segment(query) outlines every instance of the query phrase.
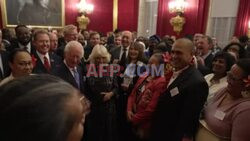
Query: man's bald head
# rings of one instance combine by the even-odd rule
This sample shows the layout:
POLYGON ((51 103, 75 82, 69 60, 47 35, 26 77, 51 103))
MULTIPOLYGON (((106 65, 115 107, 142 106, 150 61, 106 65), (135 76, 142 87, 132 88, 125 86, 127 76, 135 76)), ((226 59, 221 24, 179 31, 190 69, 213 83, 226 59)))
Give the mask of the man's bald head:
POLYGON ((184 68, 190 64, 193 56, 194 46, 191 40, 184 38, 180 38, 182 39, 177 39, 173 45, 171 53, 171 63, 176 70, 176 71, 180 70, 184 68))
POLYGON ((185 49, 187 51, 191 53, 193 53, 195 48, 194 49, 194 45, 192 41, 188 39, 184 38, 179 38, 181 39, 177 39, 174 44, 179 44, 180 46, 181 47, 185 49))
POLYGON ((126 48, 131 45, 133 41, 133 37, 131 32, 129 31, 123 31, 122 34, 122 45, 125 49, 126 48))

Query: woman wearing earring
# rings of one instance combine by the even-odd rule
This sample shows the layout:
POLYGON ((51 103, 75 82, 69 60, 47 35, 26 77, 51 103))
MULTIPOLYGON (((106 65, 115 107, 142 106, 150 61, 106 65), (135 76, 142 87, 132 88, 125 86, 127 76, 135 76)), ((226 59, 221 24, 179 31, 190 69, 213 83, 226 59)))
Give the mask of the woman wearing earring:
POLYGON ((201 125, 196 137, 196 141, 249 141, 250 137, 249 131, 250 129, 250 125, 249 121, 250 117, 250 59, 243 59, 238 61, 235 65, 233 65, 231 69, 227 75, 227 80, 228 84, 226 88, 218 92, 211 100, 208 104, 205 110, 204 120, 201 120, 201 125))

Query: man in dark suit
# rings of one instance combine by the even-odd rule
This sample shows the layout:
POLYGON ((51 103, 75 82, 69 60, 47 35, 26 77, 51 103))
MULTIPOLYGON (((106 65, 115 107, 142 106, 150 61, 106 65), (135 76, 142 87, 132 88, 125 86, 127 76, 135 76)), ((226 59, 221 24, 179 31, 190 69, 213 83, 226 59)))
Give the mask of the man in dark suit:
POLYGON ((17 38, 12 40, 11 41, 11 46, 6 50, 10 52, 16 48, 26 49, 29 53, 33 52, 34 51, 34 47, 32 47, 31 42, 31 33, 29 28, 25 25, 17 25, 15 29, 16 35, 17 38))
POLYGON ((131 32, 129 31, 123 31, 122 34, 122 46, 115 48, 110 51, 111 55, 111 62, 113 63, 117 63, 124 67, 124 70, 126 66, 125 66, 128 62, 127 63, 128 55, 129 48, 133 41, 133 37, 131 32))
POLYGON ((72 85, 73 86, 78 89, 83 93, 84 91, 84 81, 83 71, 81 67, 79 65, 84 53, 82 45, 79 42, 75 41, 70 41, 66 46, 64 52, 64 60, 62 65, 58 68, 57 67, 56 71, 53 73, 57 76, 61 78, 72 85))
POLYGON ((58 56, 60 56, 62 59, 64 54, 64 49, 67 43, 71 41, 76 41, 78 40, 78 36, 77 27, 74 25, 66 25, 63 30, 64 37, 59 39, 62 39, 57 41, 59 41, 58 43, 58 47, 56 52, 58 56))
POLYGON ((211 38, 212 37, 206 36, 202 36, 198 41, 197 46, 198 57, 197 55, 198 68, 199 70, 204 76, 210 73, 212 73, 212 62, 214 57, 212 53, 212 50, 211 50, 213 47, 213 42, 211 38))
POLYGON ((92 52, 93 48, 98 44, 100 44, 100 34, 97 32, 94 32, 90 33, 90 38, 89 42, 84 49, 85 54, 84 52, 84 57, 87 61, 89 57, 89 56, 92 52))
POLYGON ((208 94, 208 86, 206 82, 203 77, 197 69, 190 65, 191 59, 192 61, 193 44, 190 40, 182 38, 177 40, 174 44, 171 53, 171 63, 175 70, 171 78, 166 91, 159 97, 158 103, 153 114, 151 134, 150 141, 191 141, 193 137, 198 126, 198 121, 201 110, 208 94))
MULTIPOLYGON (((128 95, 129 94, 125 93, 121 87, 121 83, 122 83, 123 79, 122 77, 118 77, 118 83, 120 87, 119 92, 119 96, 117 101, 117 105, 118 123, 119 121, 118 125, 120 136, 119 140, 124 141, 129 139, 128 137, 130 136, 129 131, 128 123, 126 117, 126 111, 128 95)), ((115 48, 110 51, 111 55, 111 63, 120 65, 120 71, 122 74, 125 70, 126 66, 128 63, 128 54, 129 48, 133 41, 132 33, 129 31, 123 31, 122 34, 122 46, 115 48)))
POLYGON ((0 81, 6 77, 9 76, 10 72, 10 69, 8 63, 8 53, 4 51, 1 51, 0 49, 0 81))
POLYGON ((62 63, 62 59, 58 56, 55 54, 53 54, 49 53, 50 45, 50 41, 48 32, 44 30, 37 30, 34 35, 34 39, 33 43, 35 47, 36 51, 32 52, 32 57, 34 64, 33 74, 34 73, 49 73, 53 72, 53 70, 59 67, 62 63))

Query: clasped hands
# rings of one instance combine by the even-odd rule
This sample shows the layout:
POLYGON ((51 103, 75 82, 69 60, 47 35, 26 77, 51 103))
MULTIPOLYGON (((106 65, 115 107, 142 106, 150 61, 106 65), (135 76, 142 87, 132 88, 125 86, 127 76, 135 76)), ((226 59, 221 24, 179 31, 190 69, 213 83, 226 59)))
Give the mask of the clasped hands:
POLYGON ((110 92, 101 92, 101 95, 104 95, 103 100, 105 102, 111 99, 111 98, 114 94, 112 91, 110 92))

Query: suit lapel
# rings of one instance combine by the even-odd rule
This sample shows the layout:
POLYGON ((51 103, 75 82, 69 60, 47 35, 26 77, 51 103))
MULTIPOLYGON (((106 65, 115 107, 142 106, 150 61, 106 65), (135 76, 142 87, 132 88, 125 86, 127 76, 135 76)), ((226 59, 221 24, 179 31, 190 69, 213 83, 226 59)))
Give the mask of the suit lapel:
POLYGON ((63 63, 66 74, 67 75, 63 77, 69 78, 68 79, 70 83, 71 82, 74 86, 77 86, 76 82, 74 78, 74 77, 69 69, 65 64, 66 63, 63 63))
POLYGON ((167 90, 168 91, 169 91, 174 88, 177 87, 179 87, 180 83, 181 83, 185 84, 183 82, 187 79, 188 79, 193 69, 193 68, 194 67, 190 66, 180 74, 169 86, 167 90))

